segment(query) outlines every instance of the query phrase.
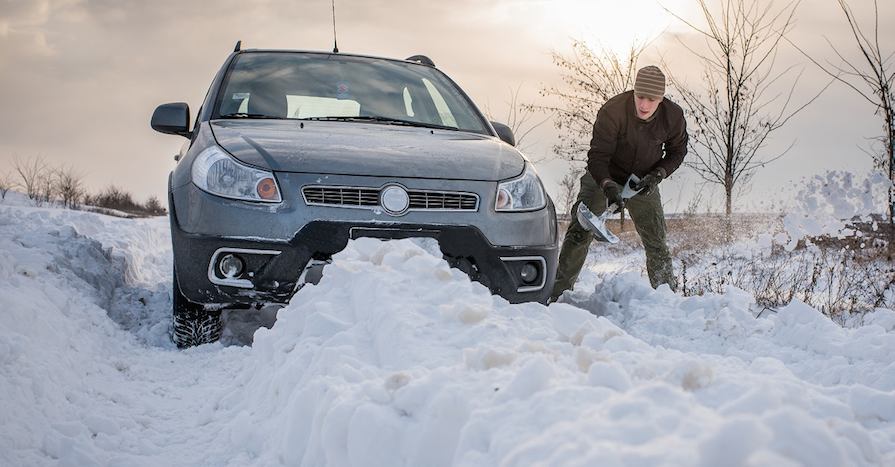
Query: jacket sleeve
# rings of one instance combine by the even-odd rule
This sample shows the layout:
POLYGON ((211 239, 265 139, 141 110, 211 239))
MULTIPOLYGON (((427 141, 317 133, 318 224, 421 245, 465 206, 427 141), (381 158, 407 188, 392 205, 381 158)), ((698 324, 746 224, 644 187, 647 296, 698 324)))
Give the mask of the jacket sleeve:
POLYGON ((615 152, 616 148, 619 130, 619 122, 611 116, 609 112, 604 111, 605 106, 599 110, 594 124, 592 140, 587 155, 588 160, 587 165, 588 171, 600 187, 606 179, 611 179, 609 171, 610 160, 615 152))
POLYGON ((670 175, 679 168, 688 150, 688 137, 685 118, 682 112, 676 117, 672 123, 669 137, 664 143, 664 155, 662 159, 655 167, 662 168, 665 172, 666 176, 670 175))

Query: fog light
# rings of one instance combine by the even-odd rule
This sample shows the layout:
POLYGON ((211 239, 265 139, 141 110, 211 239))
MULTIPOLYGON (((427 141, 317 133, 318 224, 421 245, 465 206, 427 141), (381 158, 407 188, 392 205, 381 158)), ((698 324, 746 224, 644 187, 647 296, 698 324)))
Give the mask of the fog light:
POLYGON ((520 276, 523 282, 527 284, 531 284, 537 280, 539 271, 536 263, 528 262, 523 265, 520 272, 520 276))
POLYGON ((219 270, 224 277, 224 278, 231 279, 238 277, 244 271, 244 263, 242 259, 235 255, 231 254, 227 254, 219 261, 219 270))

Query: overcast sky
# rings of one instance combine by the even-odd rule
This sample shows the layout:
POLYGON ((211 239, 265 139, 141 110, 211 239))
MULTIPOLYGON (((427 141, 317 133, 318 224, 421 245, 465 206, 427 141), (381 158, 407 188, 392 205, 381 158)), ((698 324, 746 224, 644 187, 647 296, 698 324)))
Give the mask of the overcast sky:
MULTIPOLYGON (((0 168, 0 174, 12 171, 12 160, 41 156, 53 167, 69 166, 80 172, 92 192, 113 183, 133 193, 141 201, 154 194, 164 200, 168 173, 175 164, 172 157, 186 139, 156 133, 149 128, 150 114, 159 103, 185 101, 196 111, 213 76, 239 39, 245 48, 332 49, 331 4, 329 0, 265 1, 238 0, 201 1, 73 0, 43 1, 0 0, 0 168)), ((393 0, 335 1, 339 48, 341 52, 401 57, 425 53, 498 120, 507 114, 510 89, 521 86, 522 101, 543 104, 537 90, 559 82, 559 71, 551 62, 551 51, 568 52, 572 38, 620 50, 635 40, 653 39, 640 65, 655 64, 663 56, 675 73, 685 75, 698 69, 674 36, 688 35, 686 28, 662 9, 662 5, 682 16, 698 20, 694 0, 559 0, 431 1, 393 0)), ((870 170, 870 158, 859 149, 881 133, 881 122, 873 113, 873 108, 844 86, 834 84, 820 99, 774 136, 769 151, 795 143, 794 150, 756 175, 755 186, 738 204, 740 210, 759 208, 762 200, 779 201, 801 177, 830 169, 870 170)), ((824 36, 857 58, 836 0, 803 0, 791 38, 808 52, 820 58, 834 58, 824 36)), ((789 47, 781 53, 781 64, 795 64, 803 73, 799 97, 807 98, 829 79, 789 47)), ((683 170, 665 185, 666 210, 682 210, 693 195, 695 177, 683 170)), ((548 123, 527 138, 530 155, 539 160, 550 156, 556 133, 548 123)), ((885 51, 895 51, 895 6, 881 2, 880 39, 885 51)), ((538 168, 551 185, 567 170, 563 162, 544 162, 538 168)), ((860 19, 870 21, 869 0, 853 0, 860 19)))

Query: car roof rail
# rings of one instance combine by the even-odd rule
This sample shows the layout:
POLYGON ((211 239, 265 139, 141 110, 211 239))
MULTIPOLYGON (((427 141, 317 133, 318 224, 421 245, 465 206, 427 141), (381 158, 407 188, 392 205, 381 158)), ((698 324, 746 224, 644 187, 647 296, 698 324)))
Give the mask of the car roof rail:
POLYGON ((234 48, 233 52, 239 52, 241 49, 241 40, 238 40, 234 48))
POLYGON ((405 60, 422 64, 428 66, 432 67, 436 67, 434 63, 431 59, 424 55, 414 55, 405 59, 405 60))

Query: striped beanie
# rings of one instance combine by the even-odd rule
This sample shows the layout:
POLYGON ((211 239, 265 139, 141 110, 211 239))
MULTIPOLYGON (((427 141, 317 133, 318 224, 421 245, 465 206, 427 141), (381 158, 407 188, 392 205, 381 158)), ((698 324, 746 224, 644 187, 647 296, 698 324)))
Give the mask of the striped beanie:
POLYGON ((665 75, 658 67, 650 65, 642 68, 637 73, 633 89, 635 94, 658 99, 664 97, 665 91, 665 75))

